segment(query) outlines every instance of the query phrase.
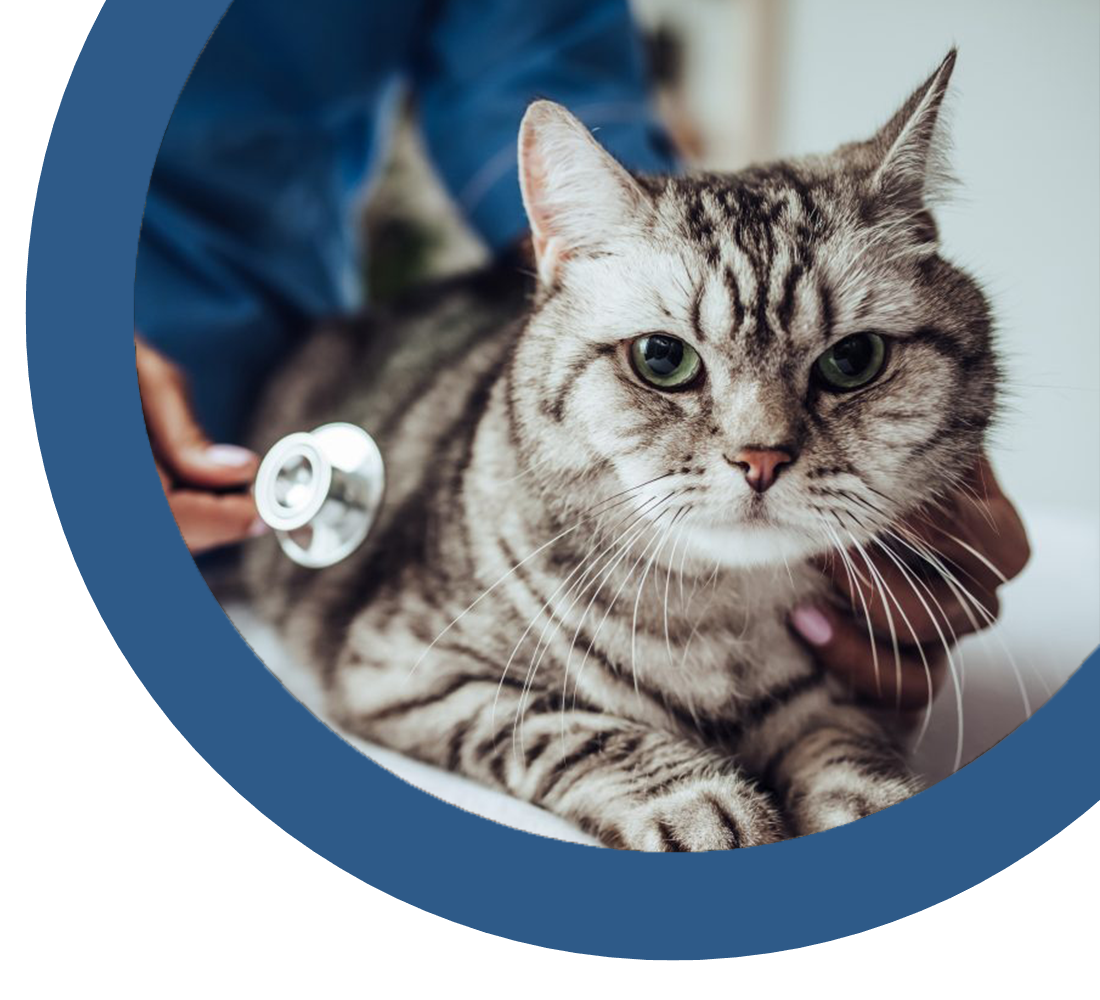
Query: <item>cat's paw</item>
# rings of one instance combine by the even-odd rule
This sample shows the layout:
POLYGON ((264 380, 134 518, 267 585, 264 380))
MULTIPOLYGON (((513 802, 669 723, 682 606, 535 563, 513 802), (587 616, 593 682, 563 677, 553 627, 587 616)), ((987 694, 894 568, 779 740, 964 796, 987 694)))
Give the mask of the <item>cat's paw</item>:
POLYGON ((795 789, 788 798, 788 813, 796 835, 800 836, 832 829, 860 819, 905 800, 921 790, 922 785, 916 778, 906 775, 857 780, 848 774, 807 788, 795 789))
POLYGON ((780 814, 768 796, 739 778, 714 777, 688 781, 640 804, 623 831, 623 846, 630 849, 659 852, 670 851, 698 852, 755 846, 782 840, 787 835, 780 814))

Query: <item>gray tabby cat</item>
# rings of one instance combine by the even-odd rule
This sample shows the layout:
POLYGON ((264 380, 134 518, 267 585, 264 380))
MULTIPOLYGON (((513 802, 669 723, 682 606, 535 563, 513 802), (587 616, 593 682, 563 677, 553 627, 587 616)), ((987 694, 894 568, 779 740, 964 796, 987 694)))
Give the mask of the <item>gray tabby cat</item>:
POLYGON ((390 474, 385 510, 368 543, 349 561, 321 572, 296 568, 269 543, 253 547, 248 570, 256 598, 323 680, 334 716, 344 729, 550 808, 616 848, 696 851, 750 846, 835 827, 901 801, 919 789, 889 733, 815 665, 784 624, 791 608, 824 586, 806 558, 871 542, 906 513, 950 488, 976 458, 994 408, 997 378, 986 302, 974 281, 940 257, 928 200, 940 175, 937 119, 955 59, 954 51, 877 135, 832 153, 725 175, 637 178, 623 169, 563 107, 539 100, 522 120, 519 170, 539 271, 534 301, 484 275, 458 284, 401 321, 353 321, 321 331, 271 388, 257 445, 334 418, 358 422, 378 438, 390 474))

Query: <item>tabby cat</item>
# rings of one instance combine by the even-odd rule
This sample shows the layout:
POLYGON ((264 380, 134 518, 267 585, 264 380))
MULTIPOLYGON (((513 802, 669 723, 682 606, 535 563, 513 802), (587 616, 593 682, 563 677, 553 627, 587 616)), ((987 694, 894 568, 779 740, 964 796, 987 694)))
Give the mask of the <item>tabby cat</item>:
POLYGON ((831 153, 722 175, 638 178, 619 165, 566 109, 544 100, 531 105, 520 127, 518 165, 537 263, 537 288, 487 272, 446 287, 397 320, 378 315, 322 329, 271 387, 255 443, 262 450, 283 434, 335 419, 358 422, 376 436, 387 462, 389 495, 370 539, 350 560, 322 572, 297 568, 269 540, 250 549, 248 575, 257 603, 281 626, 293 650, 320 673, 334 718, 347 731, 491 785, 564 816, 609 845, 637 850, 696 851, 752 846, 834 827, 904 800, 920 787, 890 734, 816 666, 785 625, 790 609, 824 588, 808 557, 865 543, 961 477, 978 454, 994 409, 997 378, 987 303, 973 280, 940 257, 930 204, 943 177, 940 109, 956 57, 954 51, 875 136, 831 153))

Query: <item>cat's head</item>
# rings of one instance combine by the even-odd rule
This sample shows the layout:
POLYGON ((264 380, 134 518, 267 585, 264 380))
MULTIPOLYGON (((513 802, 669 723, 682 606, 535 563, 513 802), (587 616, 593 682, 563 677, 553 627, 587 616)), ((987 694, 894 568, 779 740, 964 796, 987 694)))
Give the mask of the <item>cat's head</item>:
POLYGON ((539 303, 517 347, 512 387, 515 416, 548 485, 577 510, 623 490, 648 519, 680 524, 692 550, 729 566, 778 561, 851 544, 946 491, 970 469, 994 412, 997 377, 986 301, 974 281, 941 258, 931 206, 943 176, 941 107, 955 60, 953 51, 882 129, 867 141, 845 145, 829 155, 782 162, 731 174, 642 179, 629 174, 564 107, 540 100, 528 109, 519 138, 521 186, 531 226, 540 283, 539 303))

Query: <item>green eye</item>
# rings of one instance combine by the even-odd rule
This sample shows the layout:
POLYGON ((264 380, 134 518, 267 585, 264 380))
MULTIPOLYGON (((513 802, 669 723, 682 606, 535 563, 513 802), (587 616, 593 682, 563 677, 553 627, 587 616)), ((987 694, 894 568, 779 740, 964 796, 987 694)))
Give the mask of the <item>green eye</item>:
POLYGON ((860 333, 846 337, 823 353, 815 362, 814 372, 825 389, 835 392, 852 391, 869 383, 881 372, 887 354, 884 338, 874 333, 860 333))
POLYGON ((702 363, 696 351, 688 344, 670 335, 654 333, 635 338, 630 347, 631 359, 636 372, 645 381, 658 388, 669 390, 685 388, 696 380, 702 369, 702 363))

